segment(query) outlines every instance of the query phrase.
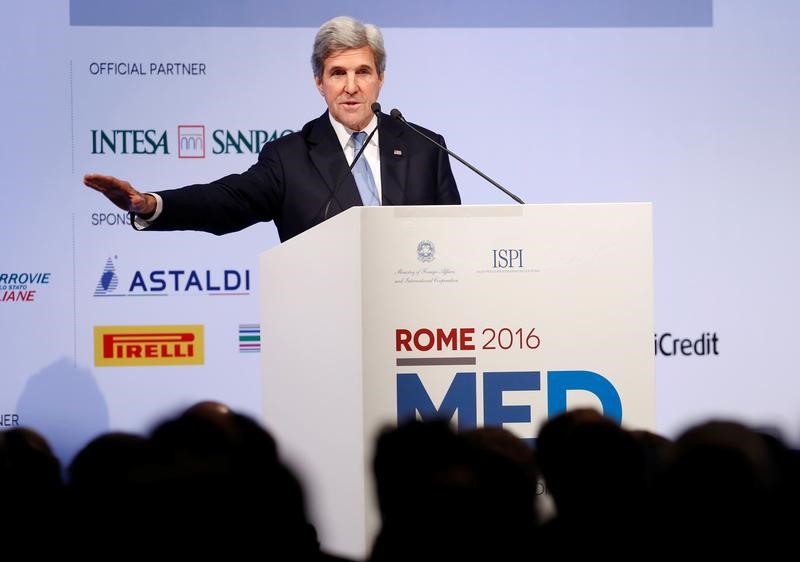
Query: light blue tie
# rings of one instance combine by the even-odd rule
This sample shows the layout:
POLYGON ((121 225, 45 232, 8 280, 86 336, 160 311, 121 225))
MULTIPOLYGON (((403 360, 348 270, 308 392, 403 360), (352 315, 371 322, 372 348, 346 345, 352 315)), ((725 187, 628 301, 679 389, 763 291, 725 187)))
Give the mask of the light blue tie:
MULTIPOLYGON (((354 166, 352 170, 357 186, 360 195, 364 206, 376 206, 380 204, 377 194, 377 189, 372 171, 363 153, 354 166)), ((354 157, 360 150, 367 136, 366 132, 362 131, 353 133, 352 137, 354 145, 354 157)))

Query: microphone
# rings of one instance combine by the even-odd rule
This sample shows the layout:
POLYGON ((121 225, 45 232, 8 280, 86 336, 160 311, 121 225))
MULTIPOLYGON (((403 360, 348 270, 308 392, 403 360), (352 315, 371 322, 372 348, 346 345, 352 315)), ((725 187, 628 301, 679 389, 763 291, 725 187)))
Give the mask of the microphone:
POLYGON ((456 159, 464 165, 503 192, 516 202, 524 205, 524 201, 504 187, 453 152, 412 125, 404 118, 402 114, 397 108, 393 108, 390 113, 390 116, 400 121, 412 130, 448 154, 456 159))
POLYGON ((370 132, 361 148, 357 153, 352 161, 349 165, 347 173, 340 177, 331 193, 331 195, 325 207, 323 215, 323 221, 328 219, 328 213, 331 203, 336 197, 336 193, 348 175, 352 175, 352 169, 364 151, 380 125, 380 118, 381 106, 377 101, 371 104, 371 109, 376 116, 377 120, 375 128, 370 132))

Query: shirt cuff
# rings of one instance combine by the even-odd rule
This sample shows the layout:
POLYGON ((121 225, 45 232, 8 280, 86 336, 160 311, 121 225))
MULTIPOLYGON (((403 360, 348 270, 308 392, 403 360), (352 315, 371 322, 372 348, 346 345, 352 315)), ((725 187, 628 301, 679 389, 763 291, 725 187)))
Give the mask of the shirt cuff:
POLYGON ((154 214, 147 219, 143 219, 140 215, 132 214, 133 219, 132 224, 136 230, 143 230, 149 227, 160 215, 163 209, 163 201, 159 194, 155 193, 148 193, 153 196, 156 201, 156 208, 154 214))

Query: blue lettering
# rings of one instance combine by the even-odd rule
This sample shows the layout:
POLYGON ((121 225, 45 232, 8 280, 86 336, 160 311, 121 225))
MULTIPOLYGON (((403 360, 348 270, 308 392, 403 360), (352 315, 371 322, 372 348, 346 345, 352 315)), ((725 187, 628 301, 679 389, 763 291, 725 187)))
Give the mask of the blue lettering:
POLYGON ((484 426, 498 426, 502 427, 504 423, 531 423, 531 407, 526 405, 503 405, 503 391, 540 391, 540 373, 536 371, 519 371, 517 372, 485 372, 483 380, 484 420, 484 426))
POLYGON ((590 392, 599 398, 604 415, 620 423, 622 419, 622 404, 618 393, 610 381, 601 375, 590 371, 550 371, 547 376, 548 392, 548 416, 553 417, 567 410, 567 392, 571 390, 581 390, 590 392))
POLYGON ((185 287, 185 290, 188 291, 190 287, 196 287, 199 291, 203 291, 203 287, 195 270, 190 272, 188 280, 185 287))
POLYGON ((185 272, 182 270, 171 270, 166 273, 172 276, 174 281, 172 290, 176 292, 180 290, 180 278, 185 272))
POLYGON ((439 408, 435 407, 417 374, 413 373, 397 374, 397 407, 398 423, 415 419, 418 411, 422 420, 428 420, 436 418, 452 419, 453 415, 458 411, 458 430, 474 429, 477 424, 476 374, 472 373, 457 373, 454 378, 439 408))
POLYGON ((137 286, 147 293, 148 289, 146 285, 143 277, 140 271, 136 271, 134 275, 133 279, 128 292, 133 292, 137 286))
POLYGON ((216 286, 212 284, 211 273, 209 270, 206 270, 206 289, 209 291, 218 291, 222 288, 220 286, 216 286))
POLYGON ((160 292, 166 290, 166 281, 162 277, 166 272, 162 270, 157 270, 150 273, 150 280, 153 285, 150 290, 151 291, 160 292))
POLYGON ((224 270, 224 290, 229 291, 237 290, 241 285, 241 276, 237 271, 233 270, 224 270), (231 281, 231 279, 235 279, 235 281, 231 281))

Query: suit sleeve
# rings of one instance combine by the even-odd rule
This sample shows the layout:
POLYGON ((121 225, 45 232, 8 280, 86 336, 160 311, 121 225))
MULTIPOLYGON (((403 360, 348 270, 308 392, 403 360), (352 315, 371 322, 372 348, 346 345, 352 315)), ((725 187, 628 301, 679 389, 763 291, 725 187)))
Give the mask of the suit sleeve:
POLYGON ((191 185, 178 189, 157 192, 163 198, 163 212, 148 229, 160 231, 175 230, 190 230, 203 231, 218 235, 234 232, 260 222, 273 220, 280 215, 284 196, 284 171, 279 152, 268 143, 262 151, 257 162, 245 172, 226 176, 211 183, 191 185))

